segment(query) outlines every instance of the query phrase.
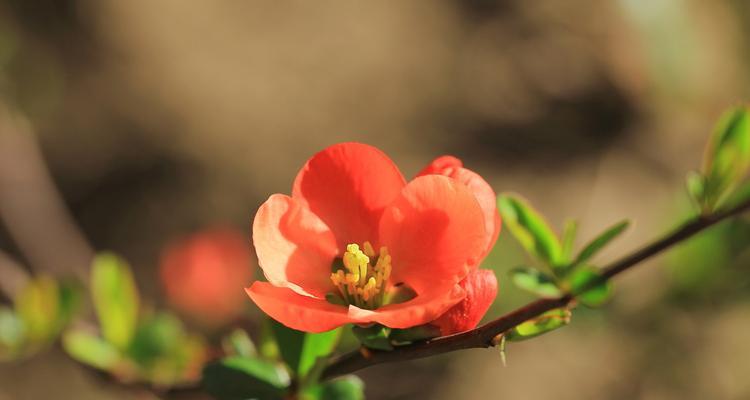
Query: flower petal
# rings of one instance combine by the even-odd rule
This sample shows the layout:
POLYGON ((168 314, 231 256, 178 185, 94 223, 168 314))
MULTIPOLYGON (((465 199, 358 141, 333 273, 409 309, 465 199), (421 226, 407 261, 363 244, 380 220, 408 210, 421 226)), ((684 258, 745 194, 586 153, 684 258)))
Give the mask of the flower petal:
POLYGON ((267 282, 256 281, 245 291, 260 309, 277 321, 290 328, 302 331, 315 333, 328 331, 342 325, 353 322, 347 314, 347 308, 331 304, 324 300, 301 295, 287 288, 277 287, 267 282))
POLYGON ((468 169, 464 168, 462 162, 458 159, 452 156, 441 156, 434 160, 416 176, 434 174, 446 176, 456 180, 464 184, 474 193, 485 215, 485 226, 488 234, 484 257, 491 250, 495 243, 500 232, 501 226, 501 221, 496 202, 496 194, 490 185, 478 174, 468 169))
POLYGON ((385 306, 375 310, 364 310, 350 305, 349 316, 361 323, 375 322, 393 328, 404 329, 429 323, 458 303, 465 297, 465 292, 461 286, 454 285, 446 290, 441 288, 420 294, 412 300, 402 303, 385 306))
POLYGON ((258 210, 253 225, 253 239, 260 266, 269 282, 277 286, 290 288, 298 293, 322 297, 334 287, 330 279, 332 262, 338 251, 333 234, 319 218, 296 200, 286 195, 274 194, 258 210))
POLYGON ((497 280, 493 271, 485 269, 479 269, 471 272, 459 285, 465 290, 466 294, 465 298, 431 323, 439 327, 442 335, 448 335, 469 330, 475 328, 484 316, 496 297, 498 288, 497 280))
POLYGON ((428 175, 415 179, 407 185, 392 205, 385 210, 380 225, 380 235, 382 244, 387 246, 392 257, 393 270, 390 280, 395 283, 404 282, 414 289, 417 293, 426 293, 433 289, 448 288, 457 283, 465 277, 471 267, 476 266, 485 249, 487 235, 485 230, 484 215, 473 193, 464 185, 452 179, 437 175, 428 175))
POLYGON ((300 171, 295 180, 292 197, 304 204, 324 222, 329 226, 334 233, 339 247, 343 249, 348 243, 357 243, 361 245, 364 241, 369 241, 375 246, 378 242, 378 223, 383 211, 398 195, 405 184, 404 178, 394 163, 381 151, 371 146, 358 143, 343 143, 331 146, 313 156, 300 171))

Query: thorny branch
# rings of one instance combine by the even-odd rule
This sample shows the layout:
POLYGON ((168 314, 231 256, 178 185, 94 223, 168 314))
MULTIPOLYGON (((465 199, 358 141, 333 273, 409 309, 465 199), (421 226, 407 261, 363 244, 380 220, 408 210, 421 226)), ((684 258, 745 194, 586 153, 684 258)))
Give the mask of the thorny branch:
MULTIPOLYGON (((333 359, 323 372, 322 379, 328 379, 360 370, 374 365, 422 358, 463 349, 493 347, 497 336, 526 321, 553 309, 568 306, 575 298, 572 294, 567 294, 561 297, 537 300, 472 330, 465 332, 424 342, 398 347, 392 351, 362 350, 343 355, 333 359)), ((581 290, 584 291, 617 275, 672 246, 685 240, 717 223, 750 210, 750 198, 729 209, 709 215, 702 215, 690 221, 663 237, 609 265, 601 271, 601 278, 581 290)))

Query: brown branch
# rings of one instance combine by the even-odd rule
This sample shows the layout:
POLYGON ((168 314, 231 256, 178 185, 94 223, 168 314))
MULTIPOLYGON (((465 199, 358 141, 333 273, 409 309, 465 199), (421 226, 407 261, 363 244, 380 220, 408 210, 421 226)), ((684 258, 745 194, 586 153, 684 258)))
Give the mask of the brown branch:
MULTIPOLYGON (((453 351, 474 348, 486 348, 495 346, 495 337, 524 322, 545 312, 568 305, 575 297, 568 294, 558 298, 537 300, 473 330, 420 343, 399 347, 392 351, 364 350, 343 355, 332 360, 322 374, 322 379, 329 379, 378 364, 423 358, 453 351)), ((750 209, 750 198, 728 210, 705 216, 701 216, 683 225, 669 234, 626 256, 603 269, 601 279, 582 289, 583 291, 615 276, 670 247, 687 239, 719 222, 742 213, 750 209)))
POLYGON ((12 256, 1 250, 0 251, 0 292, 9 299, 14 299, 21 290, 27 283, 30 278, 28 273, 12 256))
POLYGON ((30 122, 21 114, 11 109, 0 100, 0 219, 6 226, 10 234, 34 271, 50 273, 56 276, 75 276, 83 282, 87 282, 87 268, 93 256, 93 250, 71 216, 60 193, 57 189, 49 172, 30 122))

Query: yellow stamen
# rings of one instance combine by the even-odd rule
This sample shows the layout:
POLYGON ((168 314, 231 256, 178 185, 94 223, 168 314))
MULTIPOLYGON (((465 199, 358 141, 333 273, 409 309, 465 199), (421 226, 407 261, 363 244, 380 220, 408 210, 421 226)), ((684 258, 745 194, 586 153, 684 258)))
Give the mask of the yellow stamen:
POLYGON ((362 251, 358 244, 350 244, 346 246, 346 250, 342 257, 344 267, 331 274, 331 280, 348 302, 362 308, 373 309, 378 307, 382 302, 385 288, 391 273, 391 258, 386 247, 381 247, 378 254, 369 242, 364 242, 362 251), (372 266, 371 261, 377 256, 377 261, 372 266))

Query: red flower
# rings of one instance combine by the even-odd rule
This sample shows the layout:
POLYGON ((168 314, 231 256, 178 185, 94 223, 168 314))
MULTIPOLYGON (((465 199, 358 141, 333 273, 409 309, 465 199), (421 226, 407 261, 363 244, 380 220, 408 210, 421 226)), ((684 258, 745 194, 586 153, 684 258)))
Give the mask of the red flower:
POLYGON ((291 196, 273 194, 258 210, 253 225, 253 240, 260 263, 268 282, 254 282, 247 292, 256 304, 271 317, 292 328, 310 332, 323 332, 347 323, 364 324, 377 323, 394 328, 407 328, 431 322, 465 298, 467 292, 458 283, 476 268, 495 242, 500 224, 493 191, 480 176, 461 167, 455 158, 439 158, 419 176, 407 184, 398 169, 386 155, 371 146, 355 143, 344 143, 329 147, 309 159, 295 179, 291 196))
POLYGON ((232 229, 216 228, 197 233, 178 240, 166 247, 162 253, 160 265, 160 277, 168 299, 177 309, 209 325, 219 325, 238 316, 244 308, 246 299, 240 290, 242 283, 252 279, 251 256, 249 244, 243 234, 232 229))

